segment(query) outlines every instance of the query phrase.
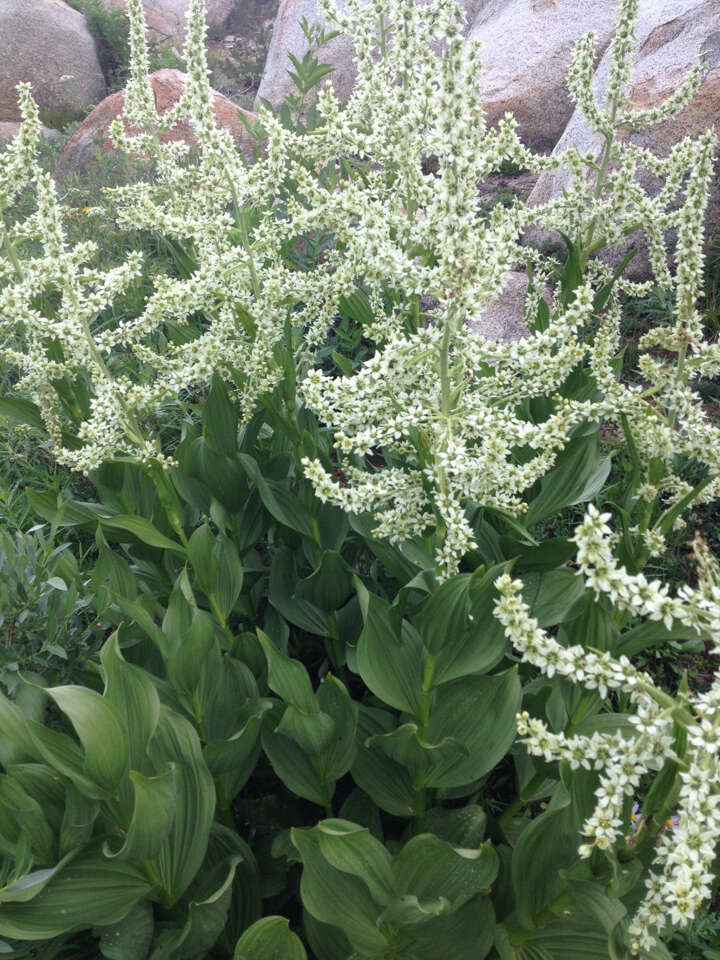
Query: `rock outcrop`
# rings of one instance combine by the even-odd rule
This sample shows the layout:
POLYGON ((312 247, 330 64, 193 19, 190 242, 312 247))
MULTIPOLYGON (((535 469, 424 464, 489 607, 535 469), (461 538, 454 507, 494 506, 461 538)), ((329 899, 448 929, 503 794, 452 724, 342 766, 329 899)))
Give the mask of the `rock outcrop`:
POLYGON ((508 274, 506 283, 499 297, 487 306, 478 320, 472 322, 468 325, 471 332, 491 340, 511 341, 521 339, 528 333, 524 318, 525 304, 529 283, 526 272, 513 271, 508 274))
POLYGON ((0 5, 0 121, 14 121, 20 118, 15 87, 20 82, 30 82, 44 123, 57 128, 83 115, 88 108, 103 99, 106 89, 94 42, 83 15, 61 0, 1 0, 0 5))
MULTIPOLYGON (((301 60, 308 48, 307 41, 299 23, 304 17, 310 25, 322 23, 329 32, 335 27, 320 14, 316 0, 281 0, 274 26, 263 75, 257 95, 258 101, 267 100, 274 106, 278 106, 295 88, 288 74, 289 63, 288 52, 301 60)), ((344 102, 349 98, 356 76, 354 47, 349 37, 341 34, 333 39, 318 52, 318 59, 335 67, 333 72, 329 77, 339 98, 344 102)), ((490 4, 511 2, 511 0, 460 0, 466 11, 468 25, 472 25, 476 13, 490 4)), ((345 10, 345 0, 337 0, 338 9, 345 10)))
MULTIPOLYGON (((185 16, 190 0, 143 0, 143 6, 150 36, 158 42, 171 41, 181 41, 185 31, 185 16)), ((206 0, 206 17, 210 29, 220 29, 225 25, 235 6, 244 0, 206 0)), ((102 0, 103 5, 109 8, 125 8, 127 0, 102 0)))
MULTIPOLYGON (((484 99, 489 122, 496 122, 508 111, 515 113, 526 141, 539 149, 552 149, 572 114, 573 107, 566 90, 566 76, 575 42, 585 31, 594 30, 598 36, 602 53, 610 40, 615 21, 617 0, 463 0, 469 36, 482 43, 484 99)), ((307 42, 300 26, 302 16, 310 23, 325 22, 318 12, 317 0, 282 0, 276 20, 263 76, 258 93, 258 100, 266 99, 276 106, 294 89, 288 73, 288 52, 301 59, 307 49, 307 42)), ((355 80, 354 48, 349 38, 341 34, 319 51, 319 58, 335 67, 330 78, 340 99, 347 100, 355 80)), ((344 0, 339 0, 341 10, 344 0)))
MULTIPOLYGON (((631 75, 634 102, 639 108, 648 109, 658 105, 674 92, 692 67, 703 59, 705 70, 702 86, 691 102, 676 118, 643 131, 624 134, 625 139, 660 155, 667 155, 674 144, 687 136, 695 137, 711 125, 720 128, 720 6, 716 0, 641 0, 636 33, 636 62, 631 75)), ((593 136, 580 112, 576 110, 556 148, 557 153, 573 146, 583 153, 593 151, 599 155, 602 145, 598 138, 593 136)), ((528 200, 533 206, 560 197, 569 180, 569 173, 562 170, 541 175, 528 200)), ((720 180, 715 178, 706 228, 711 232, 720 230, 720 180)), ((595 79, 596 90, 602 98, 610 57, 606 56, 598 68, 595 79)), ((631 263, 629 276, 641 277, 648 271, 647 258, 641 255, 631 263)), ((620 260, 626 251, 643 239, 635 234, 611 258, 613 262, 620 260)), ((653 187, 649 179, 643 179, 643 187, 653 187)))
MULTIPOLYGON (((98 148, 105 152, 113 151, 108 131, 112 121, 121 114, 124 103, 124 91, 120 91, 104 99, 89 115, 71 138, 58 160, 55 172, 56 178, 61 179, 69 174, 83 171, 93 162, 98 148)), ((254 115, 238 107, 220 93, 214 92, 213 113, 218 124, 230 131, 235 140, 249 156, 252 152, 252 140, 240 115, 253 119, 254 115)), ((182 72, 172 69, 162 69, 150 75, 158 113, 163 114, 179 100, 184 90, 185 76, 182 72)), ((160 134, 160 141, 181 140, 190 144, 196 142, 191 126, 186 120, 160 134)))
POLYGON ((494 124, 509 111, 517 118, 521 138, 536 149, 545 151, 553 148, 573 113, 573 105, 567 91, 566 78, 575 44, 582 35, 592 30, 597 35, 600 54, 604 52, 610 42, 616 21, 617 0, 490 0, 477 15, 469 37, 482 43, 481 59, 483 67, 481 78, 484 105, 488 122, 494 124))
MULTIPOLYGON (((0 149, 7 144, 17 136, 21 127, 20 121, 0 121, 0 149)), ((49 143, 55 143, 62 139, 63 135, 58 131, 47 127, 41 124, 41 136, 49 143)))

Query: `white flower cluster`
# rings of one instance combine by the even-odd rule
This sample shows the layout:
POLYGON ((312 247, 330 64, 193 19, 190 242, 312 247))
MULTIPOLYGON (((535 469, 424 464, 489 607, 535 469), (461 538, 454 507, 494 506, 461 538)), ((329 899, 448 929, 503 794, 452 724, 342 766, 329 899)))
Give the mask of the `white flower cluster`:
MULTIPOLYGON (((579 43, 569 78, 570 91, 605 144, 602 161, 570 151, 560 158, 538 158, 518 146, 510 119, 491 132, 484 127, 476 85, 468 81, 478 56, 473 46, 462 55, 458 28, 444 27, 449 55, 428 74, 433 48, 427 30, 436 24, 434 5, 349 2, 345 13, 336 13, 332 0, 322 0, 325 13, 359 40, 359 80, 344 116, 364 129, 356 149, 376 162, 389 158, 399 173, 390 195, 382 193, 385 235, 368 223, 375 210, 356 214, 373 242, 363 251, 369 283, 384 281, 411 303, 422 292, 439 298, 428 329, 417 330, 393 310, 384 329, 381 320, 372 329, 379 351, 352 376, 334 379, 314 371, 303 384, 306 403, 334 430, 341 471, 313 460, 305 466, 319 496, 348 510, 373 512, 378 534, 395 540, 434 529, 439 572, 449 574, 475 542, 465 509, 474 502, 517 514, 523 510, 523 484, 551 467, 571 428, 584 416, 623 425, 634 439, 644 466, 662 461, 666 475, 654 478, 658 493, 678 501, 690 489, 675 469, 690 459, 700 462, 708 475, 695 499, 712 499, 720 489, 720 433, 709 421, 692 386, 697 373, 716 369, 719 347, 704 341, 696 304, 703 264, 703 218, 712 170, 714 135, 683 141, 663 160, 617 138, 627 128, 658 121, 679 110, 698 84, 695 73, 670 102, 647 116, 631 109, 628 84, 638 0, 621 0, 604 105, 599 104, 593 89, 595 46, 591 36, 579 43), (516 241, 526 222, 535 220, 573 237, 586 281, 568 311, 555 301, 549 327, 516 345, 490 344, 468 334, 468 325, 502 289, 508 266, 520 257, 516 241), (647 231, 656 281, 676 292, 676 324, 645 337, 639 373, 649 387, 618 381, 616 358, 621 344, 621 290, 643 291, 641 286, 618 283, 590 338, 593 292, 612 279, 607 267, 589 256, 605 244, 615 244, 641 226, 647 231), (505 155, 535 169, 562 162, 575 176, 564 197, 535 210, 496 208, 488 223, 480 217, 475 183, 505 155), (602 394, 592 407, 566 404, 545 424, 528 424, 515 405, 532 396, 556 394, 572 366, 587 359, 602 394), (394 131, 423 127, 425 150, 438 156, 437 179, 418 176, 420 156, 409 134, 398 152, 394 131), (385 36, 383 13, 389 5, 394 43, 376 63, 375 35, 385 36), (642 189, 636 176, 643 165, 664 185, 654 198, 642 189), (413 83, 436 95, 439 109, 412 114, 413 105, 432 101, 414 96, 413 83), (665 231, 678 229, 676 275, 668 267, 665 231), (512 451, 528 444, 533 459, 518 467, 512 451), (396 98, 389 101, 380 94, 393 76, 396 98), (675 364, 658 357, 658 347, 675 355, 675 364), (381 244, 392 237, 393 255, 381 244)), ((533 256, 536 284, 528 299, 530 309, 548 275, 533 256)), ((659 531, 641 530, 649 553, 662 547, 659 531)), ((330 93, 322 107, 330 117, 330 93)))
MULTIPOLYGON (((606 849, 623 837, 627 825, 627 808, 646 774, 659 770, 667 760, 677 760, 681 770, 674 805, 677 815, 677 828, 659 833, 654 862, 646 882, 647 893, 629 927, 633 953, 652 948, 660 931, 668 924, 689 924, 703 901, 710 897, 713 865, 720 836, 720 671, 708 692, 700 694, 683 693, 674 699, 655 686, 650 676, 634 668, 625 656, 615 657, 576 646, 564 646, 537 625, 521 595, 522 583, 505 574, 495 582, 501 595, 495 611, 512 643, 525 659, 551 677, 557 673, 607 697, 610 690, 623 691, 635 707, 633 736, 596 733, 589 737, 550 732, 542 721, 520 713, 517 726, 530 753, 602 772, 595 811, 582 827, 586 842, 579 848, 582 855, 589 856, 593 848, 606 849), (686 729, 687 745, 678 757, 675 752, 677 723, 686 729)), ((720 653, 720 580, 716 564, 700 551, 702 577, 697 588, 683 587, 672 597, 664 586, 639 574, 631 575, 613 558, 609 516, 589 507, 584 523, 576 531, 579 564, 587 585, 608 596, 619 610, 665 622, 669 629, 675 622, 691 626, 720 653)))
POLYGON ((436 558, 442 575, 454 572, 463 554, 476 545, 464 506, 471 501, 518 515, 524 508, 521 493, 547 472, 566 443, 570 427, 592 413, 592 404, 556 397, 556 411, 543 423, 532 423, 518 413, 517 404, 526 397, 554 395, 584 352, 576 336, 592 310, 591 289, 581 288, 574 302, 547 332, 515 343, 497 343, 477 337, 462 327, 454 333, 450 347, 449 323, 407 335, 393 335, 355 376, 332 379, 312 370, 302 386, 306 402, 323 420, 336 426, 335 442, 342 459, 344 481, 333 476, 317 461, 305 461, 306 473, 312 479, 318 496, 353 512, 373 511, 378 524, 376 534, 398 541, 433 527, 441 531, 436 558), (355 465, 381 451, 388 467, 372 472, 355 465), (530 451, 520 463, 512 454, 519 447, 530 451))
MULTIPOLYGON (((61 459, 85 471, 114 455, 162 457, 149 431, 150 416, 168 398, 206 384, 214 370, 233 378, 245 416, 283 375, 278 353, 295 349, 300 380, 327 335, 342 300, 361 286, 373 307, 378 354, 353 377, 334 380, 313 372, 306 381, 305 399, 336 433, 346 484, 340 484, 318 463, 306 465, 321 495, 347 507, 378 514, 378 531, 396 540, 434 527, 440 571, 451 572, 475 541, 465 513, 469 500, 521 513, 523 491, 552 466, 573 424, 584 417, 627 417, 648 457, 661 451, 669 472, 661 490, 678 498, 686 490, 671 470, 677 453, 698 458, 716 474, 714 433, 686 387, 687 380, 720 366, 717 348, 701 342, 694 300, 702 254, 697 227, 706 198, 712 142, 681 143, 666 161, 638 154, 612 138, 627 121, 626 87, 635 3, 622 0, 606 111, 595 105, 599 126, 610 138, 604 170, 592 189, 582 175, 587 157, 539 158, 521 145, 511 116, 490 131, 483 120, 478 46, 463 41, 463 14, 455 0, 349 0, 340 13, 332 0, 322 0, 326 14, 354 37, 359 77, 348 104, 341 108, 329 83, 317 100, 321 126, 303 134, 289 129, 265 109, 258 113, 264 149, 252 164, 214 120, 206 57, 203 1, 190 2, 184 54, 188 67, 186 89, 175 107, 159 116, 151 88, 141 0, 130 0, 131 75, 125 99, 125 118, 113 123, 112 136, 128 153, 152 158, 153 177, 112 191, 119 226, 164 235, 194 265, 187 276, 159 276, 139 315, 108 323, 104 305, 139 273, 137 258, 101 273, 86 267, 91 247, 65 248, 59 216, 53 241, 39 212, 17 230, 46 244, 24 281, 10 258, 2 265, 4 321, 23 386, 45 411, 61 459), (678 329, 666 335, 678 345, 673 373, 648 352, 641 373, 652 382, 646 392, 616 383, 613 364, 620 310, 614 297, 590 349, 584 331, 593 317, 593 290, 608 279, 601 266, 587 265, 587 280, 568 307, 555 298, 548 329, 514 345, 487 343, 468 334, 469 326, 502 291, 510 267, 525 256, 518 239, 529 219, 540 217, 576 236, 584 251, 618 238, 635 219, 651 231, 657 276, 667 275, 660 229, 679 226, 678 329), (476 185, 508 158, 537 170, 566 163, 579 174, 567 201, 532 213, 520 203, 484 214, 476 185), (538 426, 519 415, 519 403, 533 396, 554 395, 587 350, 605 401, 594 406, 557 400, 554 415, 538 426), (60 442, 64 419, 52 393, 59 377, 76 378, 83 371, 92 411, 79 409, 81 446, 72 450, 60 442), (47 349, 47 318, 35 309, 38 293, 62 302, 62 361, 47 349), (650 201, 633 179, 639 160, 667 182, 658 199, 650 201), (331 239, 311 264, 299 268, 288 255, 308 237, 331 239), (162 136, 178 121, 190 122, 197 140, 197 150, 162 136), (166 325, 192 330, 184 343, 167 343, 166 325), (685 202, 677 211, 672 204, 690 169, 685 202), (424 296, 435 298, 431 317, 422 317, 424 296), (532 459, 518 464, 513 452, 527 448, 532 459), (427 157, 437 157, 436 174, 426 174, 427 157), (61 247, 67 270, 54 261, 61 247)), ((591 113, 590 40, 579 46, 569 85, 579 103, 591 113)), ((26 164, 35 129, 26 104, 27 121, 11 153, 10 173, 26 164)), ((40 206, 57 203, 31 163, 40 206)), ((532 255, 539 287, 549 274, 532 255)))

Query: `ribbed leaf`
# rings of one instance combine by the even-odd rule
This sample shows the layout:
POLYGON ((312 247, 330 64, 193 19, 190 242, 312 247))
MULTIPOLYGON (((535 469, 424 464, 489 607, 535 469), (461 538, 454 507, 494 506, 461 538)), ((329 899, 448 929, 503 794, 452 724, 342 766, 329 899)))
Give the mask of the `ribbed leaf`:
POLYGON ((146 960, 154 932, 154 919, 151 905, 144 901, 135 905, 125 917, 117 923, 108 926, 96 927, 94 932, 99 938, 98 946, 103 957, 107 960, 146 960))
POLYGON ((368 593, 364 627, 357 646, 357 668, 365 683, 372 692, 384 702, 397 709, 411 713, 417 713, 422 689, 423 644, 419 634, 410 624, 404 621, 400 635, 393 628, 389 604, 384 599, 368 593))
POLYGON ((117 541, 123 542, 123 534, 130 534, 131 538, 136 539, 150 546, 165 550, 169 550, 183 556, 185 555, 185 550, 181 545, 165 536, 146 519, 142 517, 129 515, 119 515, 111 518, 101 519, 101 525, 108 538, 117 541))
POLYGON ((75 685, 49 688, 48 693, 70 720, 81 742, 85 752, 83 771, 86 776, 108 793, 114 792, 128 768, 129 758, 129 747, 127 733, 123 726, 121 717, 109 701, 91 689, 75 685))
POLYGON ((268 663, 268 683, 271 690, 283 699, 287 703, 306 713, 310 714, 319 712, 319 707, 306 669, 300 661, 292 659, 286 656, 277 649, 269 638, 262 630, 258 630, 257 634, 266 656, 268 663))
POLYGON ((129 762, 132 769, 148 774, 150 770, 147 755, 147 746, 157 726, 160 710, 159 696, 149 675, 140 668, 127 662, 122 655, 116 632, 105 643, 101 652, 101 660, 105 673, 105 688, 104 697, 115 709, 127 734, 129 749, 129 762))
POLYGON ((431 743, 440 743, 446 736, 456 740, 467 749, 467 756, 459 759, 452 769, 433 779, 432 785, 436 787, 458 787, 470 783, 490 771, 502 758, 514 740, 516 733, 516 715, 520 705, 522 693, 516 667, 499 674, 490 676, 472 676, 452 681, 439 687, 435 694, 436 698, 431 713, 427 739, 431 743))
POLYGON ((288 922, 284 917, 270 916, 257 921, 244 933, 238 942, 232 960, 307 960, 306 952, 297 936, 290 931, 288 922))
POLYGON ((340 927, 345 932, 353 947, 372 956, 380 954, 387 948, 387 940, 375 924, 380 909, 371 896, 367 886, 361 879, 336 869, 329 864, 321 852, 318 831, 293 829, 291 833, 293 843, 302 857, 303 869, 300 888, 303 905, 317 920, 340 927))
POLYGON ((377 904, 385 905, 395 896, 396 886, 391 857, 385 846, 366 829, 348 821, 337 819, 329 819, 320 822, 315 829, 321 854, 331 866, 340 871, 360 878, 368 888, 370 894, 377 904))
POLYGON ((158 771, 164 771, 169 763, 174 764, 175 788, 177 800, 172 828, 162 844, 158 855, 152 862, 153 874, 162 886, 166 902, 171 906, 183 894, 196 874, 205 855, 215 808, 215 793, 212 777, 202 756, 199 738, 193 726, 183 718, 163 707, 160 712, 159 724, 150 742, 149 754, 158 771))
POLYGON ((176 801, 174 769, 154 777, 146 777, 136 771, 131 770, 129 775, 133 786, 135 802, 131 821, 123 845, 113 853, 110 844, 106 843, 103 850, 106 856, 142 862, 154 859, 157 855, 172 826, 176 801))
POLYGON ((115 923, 125 917, 134 905, 151 894, 152 885, 142 869, 134 865, 115 860, 110 862, 97 853, 88 853, 71 862, 55 875, 39 894, 28 902, 0 903, 0 936, 23 940, 45 940, 75 929, 84 929, 99 924, 115 923))

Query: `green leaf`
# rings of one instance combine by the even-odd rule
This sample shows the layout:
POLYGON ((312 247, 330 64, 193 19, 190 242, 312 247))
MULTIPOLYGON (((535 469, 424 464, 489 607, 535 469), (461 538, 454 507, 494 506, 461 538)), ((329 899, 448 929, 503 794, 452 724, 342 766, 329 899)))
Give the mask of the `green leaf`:
POLYGON ((315 539, 311 514, 299 498, 290 492, 285 485, 275 481, 265 480, 256 461, 247 454, 242 453, 237 455, 243 468, 258 490, 264 506, 273 517, 279 522, 314 541, 315 539))
POLYGON ((326 550, 321 553, 319 564, 310 576, 298 582, 296 592, 297 599, 306 601, 327 613, 331 613, 340 608, 347 599, 352 591, 352 571, 337 551, 326 550))
POLYGON ((354 952, 343 930, 336 926, 322 923, 306 910, 303 910, 303 924, 308 943, 317 960, 347 960, 354 952))
POLYGON ((12 426, 26 425, 41 430, 46 430, 39 408, 32 402, 23 398, 4 397, 0 399, 0 419, 12 426))
POLYGON ((358 786, 372 798, 378 806, 395 816, 409 817, 413 815, 415 802, 413 786, 407 769, 386 755, 376 744, 368 743, 374 737, 390 733, 395 727, 393 719, 386 711, 361 706, 358 715, 357 742, 357 751, 351 767, 352 776, 358 786))
POLYGON ((616 622, 616 613, 614 607, 607 597, 602 596, 598 597, 593 590, 586 590, 584 597, 584 605, 581 615, 561 628, 561 642, 571 645, 580 644, 593 649, 615 653, 619 638, 619 632, 616 622))
POLYGON ((34 871, 25 874, 0 889, 0 904, 11 903, 24 903, 32 900, 41 893, 52 879, 59 873, 74 854, 64 856, 54 867, 34 871))
POLYGON ((106 856, 117 857, 122 860, 147 861, 156 857, 172 825, 176 799, 174 770, 171 769, 154 777, 146 777, 136 771, 131 770, 129 775, 134 789, 135 802, 131 821, 123 844, 116 852, 112 852, 108 841, 102 849, 106 856))
POLYGON ((327 714, 319 710, 312 713, 305 713, 294 706, 290 703, 285 710, 281 720, 275 728, 275 732, 293 741, 305 753, 309 755, 314 759, 319 758, 333 737, 335 726, 333 719, 327 714))
POLYGON ((41 763, 13 763, 5 766, 8 774, 22 786, 26 793, 38 802, 55 834, 59 832, 65 808, 65 784, 61 782, 51 767, 41 763))
POLYGON ((91 582, 95 596, 96 609, 101 612, 111 603, 116 595, 134 600, 138 595, 137 580, 126 561, 115 552, 110 550, 101 529, 99 525, 96 532, 96 540, 99 552, 99 558, 93 569, 91 582))
POLYGON ((467 630, 470 601, 469 593, 471 574, 458 574, 443 582, 432 594, 422 609, 417 621, 425 646, 432 655, 439 654, 447 639, 461 635, 467 630))
POLYGON ((300 830, 294 828, 291 832, 292 841, 299 852, 303 862, 303 869, 300 887, 301 897, 305 909, 321 922, 340 927, 345 933, 354 948, 370 955, 381 954, 387 947, 387 940, 375 925, 379 910, 365 883, 357 877, 334 868, 323 855, 320 845, 320 830, 300 830))
POLYGON ((129 762, 129 747, 127 735, 117 711, 111 703, 93 690, 76 685, 49 688, 47 692, 70 720, 81 742, 85 752, 83 767, 84 774, 104 791, 110 794, 116 790, 120 781, 127 771, 129 762))
POLYGON ((13 777, 6 775, 0 775, 0 814, 10 819, 15 827, 13 834, 25 833, 28 837, 34 861, 40 864, 54 863, 55 857, 55 836, 38 801, 28 795, 19 782, 13 777))
POLYGON ((218 562, 218 569, 213 584, 212 594, 224 619, 229 615, 236 603, 241 592, 243 583, 243 568, 236 548, 232 541, 224 534, 219 533, 216 537, 218 562))
POLYGON ((422 688, 423 645, 419 634, 407 621, 403 621, 400 636, 393 627, 389 603, 373 594, 368 594, 364 627, 357 644, 357 668, 367 687, 383 701, 399 710, 414 714, 418 712, 422 688))
POLYGON ((371 834, 367 829, 344 820, 336 819, 327 819, 319 823, 316 828, 320 852, 327 862, 337 870, 358 877, 367 887, 373 900, 380 906, 386 905, 395 896, 396 886, 391 857, 384 845, 371 834))
POLYGON ((568 255, 561 273, 561 303, 565 307, 571 304, 574 299, 576 289, 582 283, 583 272, 579 249, 566 234, 559 231, 567 247, 568 255))
MULTIPOLYGON (((193 699, 200 684, 211 650, 217 646, 215 636, 215 625, 212 617, 204 611, 195 609, 191 623, 182 641, 167 659, 168 671, 168 678, 186 706, 192 711, 193 699)), ((219 649, 215 651, 219 657, 219 649)))
POLYGON ((428 729, 428 742, 437 743, 449 736, 467 749, 467 756, 459 758, 451 770, 433 780, 433 786, 446 788, 459 787, 472 782, 489 772, 505 755, 516 736, 516 715, 520 707, 522 693, 516 667, 499 674, 490 676, 469 676, 444 684, 435 691, 435 701, 431 711, 428 729))
POLYGON ((118 515, 111 518, 101 518, 100 522, 103 530, 111 539, 122 542, 124 534, 129 534, 131 538, 136 539, 150 546, 165 550, 169 550, 181 556, 185 556, 186 551, 181 545, 165 536, 159 531, 146 519, 142 517, 126 515, 118 515))
POLYGON ((595 431, 589 435, 573 439, 557 457, 555 466, 540 480, 540 492, 529 504, 524 520, 528 527, 544 520, 569 506, 590 501, 601 491, 609 475, 611 464, 610 457, 602 454, 600 447, 599 432, 595 431))
POLYGON ((175 814, 169 834, 163 841, 159 853, 152 863, 153 874, 163 889, 168 906, 173 905, 185 891, 196 874, 204 858, 215 809, 215 793, 212 777, 202 756, 199 738, 193 726, 183 718, 162 706, 158 725, 149 744, 149 754, 158 772, 164 772, 169 764, 174 764, 176 801, 175 814))
POLYGON ((413 925, 411 929, 414 942, 413 949, 413 960, 435 960, 443 956, 448 956, 455 960, 484 960, 493 945, 495 926, 493 907, 487 897, 477 895, 454 912, 429 919, 425 923, 413 925))
POLYGON ((443 643, 437 655, 433 677, 434 686, 468 675, 484 673, 500 662, 509 647, 502 626, 494 615, 494 605, 498 594, 493 584, 504 568, 504 563, 493 566, 482 575, 474 574, 468 584, 468 613, 473 617, 471 622, 468 618, 463 628, 458 624, 455 629, 448 628, 443 635, 443 643))
POLYGON ((87 796, 79 791, 73 783, 67 783, 65 789, 65 803, 64 812, 60 828, 59 851, 62 857, 68 853, 76 852, 87 845, 92 837, 94 826, 100 811, 100 802, 96 799, 87 796))
POLYGON ((498 857, 490 841, 475 849, 456 848, 449 843, 430 834, 422 834, 411 839, 396 857, 393 868, 400 894, 415 894, 420 900, 442 897, 454 903, 460 900, 465 901, 475 894, 487 891, 497 876, 499 865, 498 857))
POLYGON ((28 902, 6 903, 0 904, 0 935, 19 940, 47 940, 72 930, 89 928, 97 924, 111 924, 122 920, 135 904, 149 896, 154 888, 142 869, 135 865, 116 860, 107 860, 96 852, 90 852, 76 858, 57 873, 38 895, 28 902))
POLYGON ((296 596, 296 592, 299 582, 296 574, 294 557, 289 549, 279 549, 273 558, 268 593, 271 604, 289 622, 312 634, 324 637, 328 636, 328 624, 326 614, 313 604, 296 596))
POLYGON ((262 730, 262 746, 276 774, 291 792, 321 806, 326 806, 331 802, 334 783, 327 781, 320 772, 318 758, 300 749, 296 741, 272 730, 265 726, 262 730))
POLYGON ((268 663, 268 686, 287 703, 291 704, 301 711, 310 714, 319 712, 319 707, 306 669, 300 661, 291 659, 280 652, 262 630, 258 629, 257 634, 266 656, 268 663))
POLYGON ((72 737, 36 722, 30 722, 28 725, 37 753, 41 759, 58 773, 68 778, 83 795, 92 799, 100 799, 107 796, 108 791, 85 774, 85 757, 82 749, 72 737))
POLYGON ((434 807, 425 812, 423 822, 426 832, 450 843, 455 847, 468 848, 479 848, 484 840, 487 821, 487 817, 484 810, 476 804, 470 804, 456 809, 447 809, 440 807, 434 807))
POLYGON ((41 759, 41 755, 28 726, 28 722, 23 712, 17 704, 10 700, 0 691, 0 731, 4 740, 2 754, 2 760, 5 765, 26 758, 41 759))
MULTIPOLYGON (((248 496, 248 486, 245 473, 236 460, 223 455, 212 448, 204 437, 196 437, 182 451, 181 461, 183 478, 187 477, 202 484, 208 492, 232 513, 241 511, 248 496)), ((192 496, 202 497, 202 491, 198 491, 194 484, 184 491, 192 496)))
POLYGON ((582 603, 585 590, 583 578, 576 575, 576 572, 567 568, 542 572, 530 572, 521 576, 524 585, 523 596, 530 609, 531 615, 537 619, 540 627, 550 627, 570 620, 582 613, 582 603))
POLYGON ((202 408, 203 432, 210 446, 218 452, 228 457, 233 457, 237 450, 238 417, 237 412, 229 397, 227 389, 217 371, 213 376, 211 388, 202 408))
POLYGON ((117 633, 113 633, 103 647, 100 656, 106 679, 104 699, 113 706, 127 735, 129 747, 129 762, 132 769, 146 774, 151 773, 146 751, 148 744, 158 724, 160 709, 159 697, 150 676, 140 668, 124 660, 120 648, 117 633))
POLYGON ((352 529, 361 536, 367 546, 377 558, 390 575, 403 586, 413 579, 421 568, 425 569, 433 567, 432 558, 428 558, 427 564, 417 565, 415 554, 411 557, 403 552, 407 545, 402 543, 399 547, 390 544, 386 541, 377 539, 372 536, 372 531, 376 525, 371 516, 365 514, 361 515, 349 514, 347 518, 352 529))
POLYGON ((132 622, 133 626, 139 627, 153 642, 162 656, 167 659, 170 647, 169 639, 162 630, 155 623, 153 617, 139 601, 133 601, 116 595, 114 602, 125 616, 132 622))
POLYGON ((182 925, 165 931, 158 940, 157 945, 151 956, 151 960, 163 960, 172 956, 180 960, 204 960, 223 930, 232 898, 232 886, 237 866, 242 857, 237 854, 218 863, 209 875, 201 878, 196 892, 188 906, 186 919, 182 925))
POLYGON ((678 624, 669 629, 660 621, 647 621, 622 634, 616 651, 617 655, 633 656, 651 647, 668 643, 672 641, 681 642, 698 638, 698 633, 691 627, 678 624))
POLYGON ((320 684, 317 695, 317 700, 320 710, 333 719, 333 734, 319 758, 319 768, 321 776, 327 781, 334 782, 344 775, 352 764, 356 750, 356 733, 358 714, 358 709, 342 682, 331 675, 327 675, 320 684))
POLYGON ((556 795, 551 807, 531 822, 522 832, 513 852, 512 861, 512 878, 517 915, 520 923, 529 928, 533 927, 535 916, 567 889, 568 883, 561 876, 560 871, 574 864, 578 858, 579 834, 580 824, 570 805, 570 798, 566 790, 556 795))
POLYGON ((421 737, 417 723, 405 723, 389 733, 371 738, 367 745, 371 748, 377 748, 408 771, 414 783, 418 778, 427 785, 433 785, 456 768, 458 763, 469 756, 469 750, 455 738, 448 736, 437 742, 430 742, 421 737))
POLYGON ((260 736, 263 714, 272 707, 269 700, 259 700, 253 707, 251 713, 243 727, 229 738, 222 740, 210 740, 203 749, 203 755, 210 771, 215 779, 219 794, 224 791, 225 795, 224 799, 229 803, 239 792, 245 784, 254 770, 260 751, 260 736))
POLYGON ((27 488, 25 493, 35 513, 48 521, 56 523, 58 527, 87 526, 95 527, 99 519, 112 517, 115 511, 99 504, 85 503, 67 499, 51 491, 38 491, 27 488))
POLYGON ((96 927, 93 932, 99 937, 98 945, 102 956, 108 960, 145 960, 148 954, 154 931, 154 923, 152 907, 148 902, 143 901, 135 905, 123 919, 113 925, 96 927))
POLYGON ((197 581, 204 592, 215 600, 223 617, 227 617, 234 606, 242 589, 243 577, 243 569, 236 547, 226 535, 220 532, 213 534, 208 524, 206 523, 196 529, 189 541, 188 552, 197 581))
POLYGON ((306 952, 297 936, 290 931, 288 922, 284 917, 270 916, 257 921, 246 930, 238 942, 232 960, 307 960, 306 952))
MULTIPOLYGON (((549 957, 553 960, 609 960, 608 932, 594 915, 585 909, 577 912, 573 912, 539 929, 535 929, 523 938, 519 935, 514 940, 521 940, 521 956, 532 955, 529 951, 536 951, 537 956, 549 957)), ((644 950, 643 955, 649 960, 651 955, 644 950)))

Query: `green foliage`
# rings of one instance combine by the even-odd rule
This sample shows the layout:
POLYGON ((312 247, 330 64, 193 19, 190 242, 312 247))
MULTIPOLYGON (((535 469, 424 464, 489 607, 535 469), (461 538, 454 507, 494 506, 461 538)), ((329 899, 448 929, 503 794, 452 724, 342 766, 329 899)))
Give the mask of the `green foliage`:
POLYGON ((128 27, 127 18, 122 8, 106 6, 99 0, 71 0, 70 5, 84 14, 88 28, 95 40, 98 57, 109 90, 113 91, 123 87, 128 73, 129 63, 128 27))

